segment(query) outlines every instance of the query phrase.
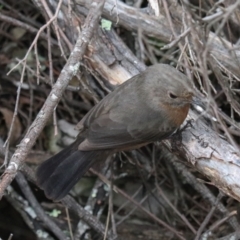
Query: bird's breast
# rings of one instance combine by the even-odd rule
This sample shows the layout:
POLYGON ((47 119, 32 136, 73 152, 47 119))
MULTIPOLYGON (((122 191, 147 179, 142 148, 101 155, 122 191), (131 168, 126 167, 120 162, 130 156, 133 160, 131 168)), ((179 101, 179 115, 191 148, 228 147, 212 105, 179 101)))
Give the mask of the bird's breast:
POLYGON ((170 125, 171 123, 173 126, 174 127, 178 128, 184 121, 187 116, 190 106, 190 104, 187 104, 183 106, 179 107, 180 106, 175 106, 167 105, 164 104, 160 107, 163 109, 164 115, 165 113, 167 115, 166 119, 168 119, 170 125))

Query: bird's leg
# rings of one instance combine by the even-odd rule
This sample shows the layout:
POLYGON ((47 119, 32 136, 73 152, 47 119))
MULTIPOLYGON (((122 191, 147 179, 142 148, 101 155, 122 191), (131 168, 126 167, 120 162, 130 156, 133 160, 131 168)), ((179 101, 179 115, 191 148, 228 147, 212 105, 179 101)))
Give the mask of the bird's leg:
POLYGON ((178 152, 182 145, 182 132, 186 130, 188 128, 192 128, 193 126, 193 124, 192 124, 194 120, 192 119, 188 120, 187 120, 185 125, 182 126, 184 127, 177 129, 177 130, 171 137, 171 148, 172 152, 178 152))

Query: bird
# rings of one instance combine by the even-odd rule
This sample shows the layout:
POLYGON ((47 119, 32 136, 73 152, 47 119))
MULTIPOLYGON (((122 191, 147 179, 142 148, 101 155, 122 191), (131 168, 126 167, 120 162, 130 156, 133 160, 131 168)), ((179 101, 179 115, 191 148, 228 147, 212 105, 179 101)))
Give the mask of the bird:
POLYGON ((74 142, 55 155, 42 163, 36 171, 37 183, 40 188, 44 190, 46 196, 55 201, 59 201, 65 197, 71 189, 92 166, 99 160, 106 159, 109 155, 117 152, 136 149, 156 141, 160 141, 169 137, 178 129, 184 121, 187 115, 194 95, 192 83, 188 77, 168 64, 156 64, 146 68, 146 70, 134 76, 117 87, 93 107, 80 121, 75 128, 80 132, 74 142))

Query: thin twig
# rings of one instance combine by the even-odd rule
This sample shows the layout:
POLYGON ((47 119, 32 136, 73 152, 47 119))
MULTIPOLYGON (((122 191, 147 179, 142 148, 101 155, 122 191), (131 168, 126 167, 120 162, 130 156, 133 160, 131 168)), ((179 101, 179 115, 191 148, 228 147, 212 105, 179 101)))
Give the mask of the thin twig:
POLYGON ((72 77, 77 73, 82 59, 88 44, 95 29, 99 19, 105 0, 96 0, 92 2, 92 8, 87 18, 83 27, 83 30, 78 39, 73 50, 71 55, 63 69, 58 79, 40 111, 31 126, 23 139, 16 150, 8 166, 3 175, 2 179, 0 183, 0 200, 4 194, 5 189, 6 189, 14 178, 20 166, 23 162, 31 148, 34 144, 37 138, 46 124, 54 109, 57 105, 61 98, 63 93, 72 77))

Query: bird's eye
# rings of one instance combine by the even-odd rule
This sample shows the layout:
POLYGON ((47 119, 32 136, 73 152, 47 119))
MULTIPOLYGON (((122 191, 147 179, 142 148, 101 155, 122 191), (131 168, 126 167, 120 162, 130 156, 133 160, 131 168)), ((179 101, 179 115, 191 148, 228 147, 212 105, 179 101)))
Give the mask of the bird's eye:
POLYGON ((169 92, 169 97, 173 99, 176 99, 178 97, 176 95, 171 92, 169 92))

